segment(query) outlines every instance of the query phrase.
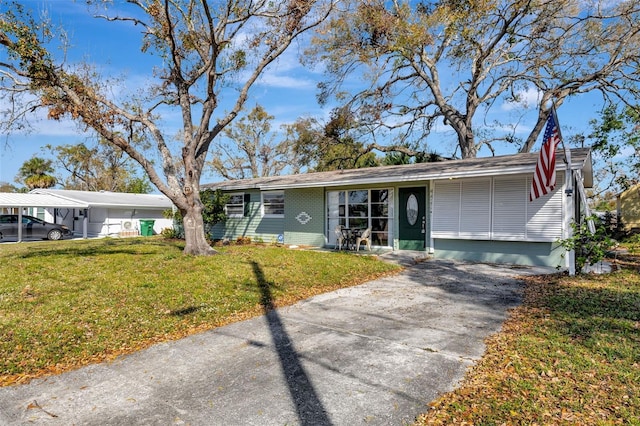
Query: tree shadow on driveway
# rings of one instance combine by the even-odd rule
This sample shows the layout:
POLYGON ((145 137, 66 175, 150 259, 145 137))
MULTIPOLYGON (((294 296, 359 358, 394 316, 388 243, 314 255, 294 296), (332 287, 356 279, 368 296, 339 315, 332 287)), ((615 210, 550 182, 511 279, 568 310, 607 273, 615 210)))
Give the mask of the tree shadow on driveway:
POLYGON ((261 304, 263 308, 275 349, 276 349, 284 376, 301 425, 331 425, 332 423, 314 387, 301 362, 300 356, 296 351, 290 338, 274 305, 271 290, 272 283, 268 282, 265 277, 262 269, 257 262, 251 262, 253 269, 261 294, 261 304))

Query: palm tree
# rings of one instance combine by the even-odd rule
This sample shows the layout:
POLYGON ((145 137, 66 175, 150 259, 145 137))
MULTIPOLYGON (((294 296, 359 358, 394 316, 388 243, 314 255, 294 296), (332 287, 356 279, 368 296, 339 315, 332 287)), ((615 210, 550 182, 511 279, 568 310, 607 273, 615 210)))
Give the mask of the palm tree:
POLYGON ((15 181, 23 184, 30 189, 39 188, 50 188, 56 184, 56 178, 51 175, 54 171, 52 164, 52 160, 49 160, 37 157, 33 157, 29 160, 25 161, 20 168, 17 176, 16 176, 15 181))

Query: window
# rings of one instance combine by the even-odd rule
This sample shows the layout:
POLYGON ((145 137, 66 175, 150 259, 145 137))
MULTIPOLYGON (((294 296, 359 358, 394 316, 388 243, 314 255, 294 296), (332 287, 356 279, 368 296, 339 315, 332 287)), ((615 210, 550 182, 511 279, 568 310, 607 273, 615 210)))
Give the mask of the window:
POLYGON ((491 178, 478 179, 442 181, 436 182, 435 187, 433 211, 433 237, 451 238, 490 239, 491 227, 491 178))
POLYGON ((7 215, 0 217, 0 223, 18 223, 17 216, 10 215, 7 215))
POLYGON ((244 193, 237 193, 233 194, 230 194, 229 199, 225 206, 225 212, 227 216, 231 218, 236 217, 244 217, 245 209, 245 198, 244 193))
POLYGON ((285 200, 284 195, 284 191, 275 191, 271 192, 262 192, 262 200, 263 216, 274 217, 284 217, 284 206, 285 200))
MULTIPOLYGON (((562 214, 562 190, 557 191, 529 203, 528 194, 531 183, 531 177, 527 175, 499 176, 491 178, 444 180, 434 182, 432 237, 437 238, 496 240, 509 241, 554 241, 562 237, 563 225, 561 220, 562 214)), ((560 188, 563 181, 563 173, 558 173, 557 178, 560 188)))
POLYGON ((371 226, 372 232, 372 244, 378 246, 391 246, 390 230, 393 217, 393 189, 374 189, 368 190, 330 191, 327 195, 327 205, 328 213, 327 234, 329 238, 335 240, 334 229, 340 225, 353 229, 365 229, 371 226))

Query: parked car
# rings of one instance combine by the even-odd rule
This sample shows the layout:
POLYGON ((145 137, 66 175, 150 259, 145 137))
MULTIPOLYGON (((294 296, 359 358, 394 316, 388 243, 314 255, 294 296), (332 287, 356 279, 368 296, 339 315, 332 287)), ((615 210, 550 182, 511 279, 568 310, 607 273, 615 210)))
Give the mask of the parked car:
MULTIPOLYGON (((22 215, 22 238, 25 239, 39 238, 53 240, 59 240, 66 237, 71 237, 74 233, 65 225, 49 223, 35 217, 27 215, 22 215)), ((7 238, 18 238, 18 215, 12 214, 2 214, 0 217, 0 240, 7 238)))

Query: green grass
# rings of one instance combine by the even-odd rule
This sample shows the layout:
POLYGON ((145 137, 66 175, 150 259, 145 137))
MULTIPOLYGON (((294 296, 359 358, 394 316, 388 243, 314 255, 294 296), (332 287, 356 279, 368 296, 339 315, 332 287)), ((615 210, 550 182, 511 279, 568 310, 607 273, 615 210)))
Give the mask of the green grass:
POLYGON ((102 361, 146 347, 153 343, 177 338, 263 313, 266 307, 288 305, 313 295, 356 284, 400 269, 370 256, 356 256, 346 253, 295 250, 272 246, 230 246, 219 249, 220 255, 208 257, 184 256, 182 243, 155 238, 137 238, 10 244, 0 245, 0 386, 19 383, 41 375, 57 373, 90 363, 102 361))
POLYGON ((618 260, 619 270, 612 274, 571 277, 560 275, 527 279, 524 304, 514 310, 502 331, 488 340, 486 354, 470 371, 460 387, 434 402, 431 411, 417 420, 419 425, 463 424, 484 425, 606 425, 621 424, 640 425, 640 257, 626 256, 618 260))

